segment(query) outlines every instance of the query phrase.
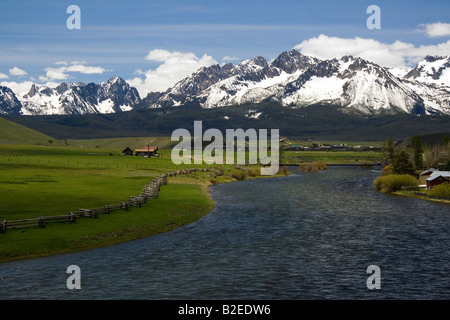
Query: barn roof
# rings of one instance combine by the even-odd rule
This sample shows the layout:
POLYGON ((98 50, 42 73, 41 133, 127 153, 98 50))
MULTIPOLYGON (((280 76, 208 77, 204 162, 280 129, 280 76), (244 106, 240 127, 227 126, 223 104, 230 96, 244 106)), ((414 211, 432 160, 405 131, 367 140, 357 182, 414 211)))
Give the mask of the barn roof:
POLYGON ((434 171, 426 180, 428 181, 432 181, 437 178, 441 176, 445 178, 450 179, 450 171, 434 171))
POLYGON ((439 171, 439 170, 434 168, 430 168, 430 169, 424 171, 419 174, 422 175, 423 175, 437 171, 439 171))
POLYGON ((146 152, 158 150, 158 147, 154 146, 149 146, 151 147, 146 147, 141 149, 137 149, 134 151, 139 152, 146 152))

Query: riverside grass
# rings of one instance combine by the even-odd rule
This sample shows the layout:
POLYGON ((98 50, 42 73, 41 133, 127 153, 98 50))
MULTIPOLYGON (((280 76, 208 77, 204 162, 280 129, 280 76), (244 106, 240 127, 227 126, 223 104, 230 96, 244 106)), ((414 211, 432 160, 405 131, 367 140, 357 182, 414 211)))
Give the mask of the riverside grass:
MULTIPOLYGON (((131 156, 120 156, 121 149, 106 146, 102 148, 90 147, 27 145, 9 145, 0 145, 0 220, 17 220, 44 216, 63 215, 80 208, 98 208, 108 204, 115 204, 141 192, 143 187, 161 173, 187 168, 203 167, 207 165, 190 164, 177 166, 172 163, 169 149, 159 151, 160 158, 146 158, 131 156)), ((78 219, 75 224, 63 223, 48 224, 45 229, 34 228, 20 229, 12 229, 0 235, 0 262, 70 252, 109 245, 166 232, 195 221, 212 210, 214 204, 208 193, 208 186, 212 184, 235 181, 231 174, 234 169, 233 165, 224 165, 225 174, 217 177, 205 172, 169 178, 169 184, 161 188, 160 197, 156 200, 150 200, 140 208, 133 208, 128 211, 119 211, 93 218, 78 219)), ((248 178, 262 178, 251 173, 248 178)))
MULTIPOLYGON (((66 214, 80 208, 98 208, 108 204, 115 204, 141 192, 143 187, 161 173, 197 166, 193 165, 175 166, 171 161, 167 151, 161 151, 161 158, 150 158, 119 156, 120 150, 87 149, 58 147, 1 145, 0 150, 0 219, 14 220, 66 214)), ((18 229, 11 229, 0 235, 0 262, 48 255, 87 249, 128 241, 172 230, 180 226, 193 222, 211 211, 214 205, 208 194, 208 188, 210 177, 208 172, 202 172, 183 177, 179 176, 169 179, 169 184, 162 187, 158 199, 150 200, 140 208, 132 208, 128 211, 119 211, 93 218, 78 219, 76 223, 62 223, 48 224, 45 229, 34 228, 18 229)))

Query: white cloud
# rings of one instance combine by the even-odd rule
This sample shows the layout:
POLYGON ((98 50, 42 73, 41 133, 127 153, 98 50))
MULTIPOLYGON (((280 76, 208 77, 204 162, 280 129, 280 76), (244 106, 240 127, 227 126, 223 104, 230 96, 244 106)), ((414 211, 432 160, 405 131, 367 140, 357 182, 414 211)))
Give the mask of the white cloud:
POLYGON ((61 61, 54 64, 59 65, 59 67, 51 67, 45 68, 46 72, 45 76, 41 76, 38 78, 42 81, 65 80, 69 78, 69 74, 68 73, 72 72, 76 72, 84 74, 101 74, 107 71, 107 70, 101 67, 95 66, 86 66, 84 62, 77 62, 75 61, 70 63, 63 61, 61 61))
POLYGON ((10 78, 5 74, 0 72, 0 79, 5 79, 10 78))
POLYGON ((410 66, 418 62, 426 55, 438 55, 445 56, 449 54, 450 50, 450 40, 446 42, 435 45, 424 45, 417 47, 412 44, 399 41, 389 44, 380 42, 373 39, 366 39, 358 37, 352 38, 346 38, 330 37, 322 34, 317 37, 309 39, 302 42, 294 47, 302 53, 322 59, 340 58, 345 55, 350 55, 368 60, 387 67, 397 67, 410 66))
POLYGON ((157 91, 161 92, 165 91, 172 86, 198 69, 203 66, 210 66, 218 63, 210 56, 206 55, 206 54, 199 58, 193 53, 187 52, 169 51, 161 49, 154 49, 149 52, 145 59, 149 61, 160 62, 161 64, 155 69, 150 69, 146 71, 136 70, 135 74, 144 76, 146 78, 136 77, 127 81, 130 85, 135 87, 139 92, 142 97, 146 96, 149 92, 153 92, 157 91))
POLYGON ((233 57, 229 56, 226 56, 222 58, 222 61, 225 62, 235 61, 239 60, 239 58, 234 56, 233 57))
POLYGON ((446 23, 436 22, 438 23, 426 24, 421 24, 420 27, 424 29, 418 30, 426 33, 428 37, 433 37, 431 38, 437 37, 441 37, 450 36, 450 23, 446 23))
POLYGON ((28 73, 25 71, 17 67, 12 67, 14 68, 9 69, 9 73, 14 76, 26 76, 28 73))
POLYGON ((4 81, 0 83, 0 85, 5 86, 9 88, 17 95, 21 95, 28 92, 30 89, 33 83, 34 82, 28 81, 20 82, 20 83, 13 81, 8 81, 10 82, 4 81))

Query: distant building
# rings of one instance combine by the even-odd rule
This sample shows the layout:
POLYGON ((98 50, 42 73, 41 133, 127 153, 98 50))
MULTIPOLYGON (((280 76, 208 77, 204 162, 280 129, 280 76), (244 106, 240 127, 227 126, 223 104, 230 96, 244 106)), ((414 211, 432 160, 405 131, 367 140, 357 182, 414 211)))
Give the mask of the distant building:
POLYGON ((450 171, 434 171, 426 180, 427 190, 431 190, 434 186, 439 185, 443 183, 449 183, 450 181, 450 171))
POLYGON ((145 156, 149 157, 153 156, 157 153, 158 149, 158 147, 154 146, 148 146, 141 149, 136 149, 135 151, 135 155, 138 156, 145 156))
POLYGON ((438 171, 438 170, 434 168, 430 168, 430 169, 424 171, 420 173, 419 178, 419 185, 426 185, 427 183, 427 178, 429 178, 433 172, 438 171))
POLYGON ((122 151, 122 155, 133 155, 133 153, 132 149, 131 149, 128 147, 126 148, 122 151))

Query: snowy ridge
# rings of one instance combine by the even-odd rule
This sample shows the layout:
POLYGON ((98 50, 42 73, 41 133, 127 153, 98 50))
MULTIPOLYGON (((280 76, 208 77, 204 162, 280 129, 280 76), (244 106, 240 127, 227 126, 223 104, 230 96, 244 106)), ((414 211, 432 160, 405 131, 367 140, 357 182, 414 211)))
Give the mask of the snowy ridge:
POLYGON ((62 83, 56 86, 37 85, 33 84, 28 92, 18 94, 17 97, 21 104, 21 108, 18 114, 27 115, 78 115, 100 113, 112 113, 133 110, 131 109, 141 101, 136 89, 131 87, 122 79, 118 77, 114 77, 109 80, 99 85, 92 83, 87 84, 81 83, 62 83))
MULTIPOLYGON (((296 108, 318 104, 344 107, 344 110, 366 114, 394 114, 399 112, 414 114, 443 114, 450 115, 450 57, 427 56, 413 68, 386 68, 357 57, 345 56, 338 59, 322 60, 304 55, 296 50, 291 50, 282 53, 269 64, 262 56, 235 64, 216 65, 201 68, 162 93, 152 92, 142 100, 136 90, 119 77, 114 77, 101 84, 67 83, 51 86, 33 85, 28 92, 14 95, 12 91, 5 87, 0 87, 0 114, 20 114, 29 115, 111 113, 128 111, 138 108, 151 108, 178 107, 189 104, 195 104, 205 108, 225 107, 246 104, 256 104, 268 101, 274 101, 285 107, 296 108)), ((258 119, 262 114, 248 116, 258 119)))
MULTIPOLYGON (((265 101, 276 101, 287 107, 299 107, 317 104, 325 104, 341 106, 364 113, 375 113, 386 112, 390 113, 401 112, 421 114, 428 113, 435 113, 435 105, 426 107, 422 98, 409 86, 405 84, 385 68, 360 58, 345 56, 340 59, 322 60, 305 56, 294 50, 283 53, 269 65, 262 57, 258 57, 253 60, 246 60, 233 67, 226 65, 222 69, 218 66, 203 68, 189 77, 177 83, 175 87, 167 91, 154 103, 152 107, 173 106, 179 106, 194 102, 198 103, 204 108, 223 107, 248 103, 256 104, 265 101)), ((445 107, 442 113, 447 113, 445 107)))

